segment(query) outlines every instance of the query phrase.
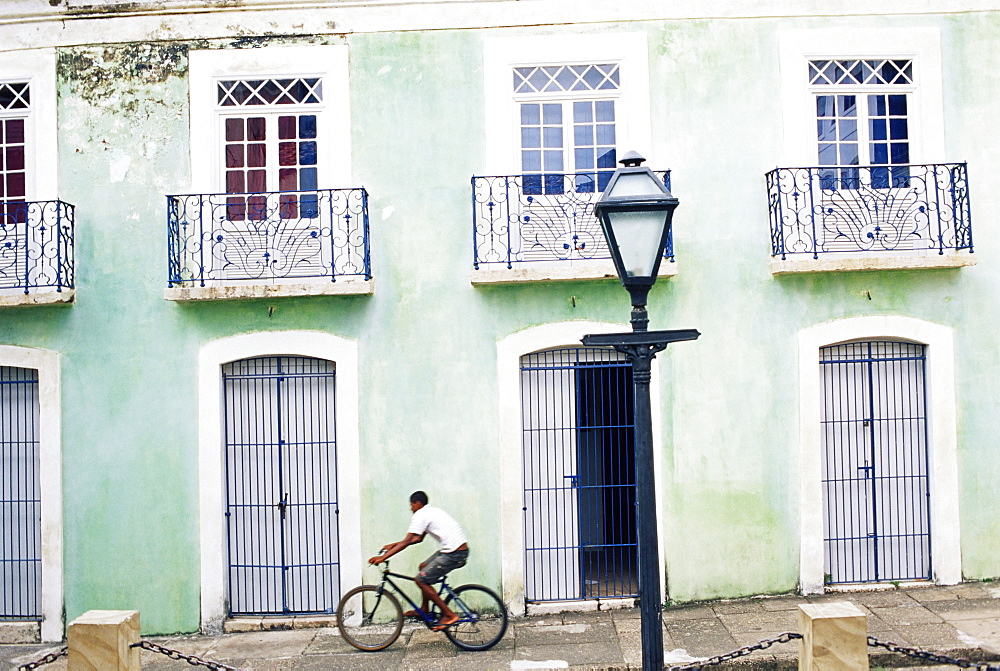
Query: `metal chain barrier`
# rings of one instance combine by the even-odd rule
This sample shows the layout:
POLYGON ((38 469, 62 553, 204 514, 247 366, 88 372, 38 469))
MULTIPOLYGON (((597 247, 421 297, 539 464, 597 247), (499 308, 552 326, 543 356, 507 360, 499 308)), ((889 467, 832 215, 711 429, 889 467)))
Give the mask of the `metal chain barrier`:
POLYGON ((61 657, 68 655, 68 647, 64 646, 60 650, 46 655, 35 661, 19 666, 17 671, 29 671, 54 662, 61 657))
POLYGON ((203 659, 194 655, 189 655, 176 650, 170 649, 147 640, 143 640, 138 643, 132 644, 132 647, 138 647, 147 650, 165 655, 176 660, 182 660, 193 666, 202 666, 219 671, 240 671, 235 668, 222 663, 203 659))
POLYGON ((884 642, 872 636, 867 636, 868 647, 882 647, 889 651, 920 659, 926 660, 941 664, 946 664, 983 671, 1000 671, 1000 665, 991 665, 985 662, 975 662, 963 659, 953 658, 948 656, 899 645, 891 642, 884 642))
POLYGON ((765 649, 776 643, 786 643, 803 637, 800 633, 786 632, 773 639, 766 639, 724 654, 687 664, 670 666, 668 671, 694 671, 708 667, 717 666, 723 663, 752 653, 756 651, 765 649))

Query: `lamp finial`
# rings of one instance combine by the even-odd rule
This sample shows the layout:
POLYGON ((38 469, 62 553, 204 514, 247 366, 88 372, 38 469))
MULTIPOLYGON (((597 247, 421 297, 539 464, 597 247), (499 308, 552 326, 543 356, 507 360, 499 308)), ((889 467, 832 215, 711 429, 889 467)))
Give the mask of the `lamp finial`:
POLYGON ((619 161, 624 167, 637 167, 643 163, 646 159, 637 152, 633 150, 629 150, 619 161))

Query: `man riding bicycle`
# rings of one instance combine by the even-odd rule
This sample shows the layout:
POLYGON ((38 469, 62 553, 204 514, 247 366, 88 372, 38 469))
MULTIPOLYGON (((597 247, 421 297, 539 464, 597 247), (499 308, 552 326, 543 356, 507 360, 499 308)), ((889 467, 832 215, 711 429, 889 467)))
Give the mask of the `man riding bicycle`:
MULTIPOLYGON (((427 612, 429 599, 440 609, 441 616, 433 631, 440 631, 457 622, 459 618, 446 604, 431 586, 451 571, 466 564, 469 550, 464 531, 455 519, 439 508, 428 505, 428 496, 422 491, 417 491, 410 495, 410 508, 413 514, 406 536, 403 540, 385 545, 381 554, 370 558, 368 562, 373 565, 379 564, 411 545, 421 543, 427 533, 440 543, 441 548, 420 565, 418 574, 414 580, 421 592, 422 601, 421 610, 427 612)), ((418 616, 415 611, 407 611, 404 616, 418 616)))

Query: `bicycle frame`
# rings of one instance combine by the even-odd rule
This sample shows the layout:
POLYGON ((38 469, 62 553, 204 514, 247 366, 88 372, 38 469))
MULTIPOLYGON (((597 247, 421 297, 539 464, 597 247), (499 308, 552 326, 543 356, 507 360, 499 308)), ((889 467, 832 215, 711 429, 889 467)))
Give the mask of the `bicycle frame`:
MULTIPOLYGON (((392 579, 393 577, 414 582, 414 577, 390 571, 386 564, 379 588, 380 595, 388 584, 394 592, 409 604, 412 608, 422 619, 425 625, 430 627, 436 624, 434 617, 429 613, 422 610, 392 579)), ((438 595, 444 600, 447 596, 451 598, 452 609, 460 619, 455 624, 478 621, 477 616, 471 612, 442 577, 438 591, 438 595)))

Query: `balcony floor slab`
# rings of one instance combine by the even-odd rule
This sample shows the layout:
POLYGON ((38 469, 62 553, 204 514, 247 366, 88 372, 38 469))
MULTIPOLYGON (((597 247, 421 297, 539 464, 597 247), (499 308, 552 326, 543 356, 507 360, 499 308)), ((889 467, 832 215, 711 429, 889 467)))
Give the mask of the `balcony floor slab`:
POLYGON ((773 275, 810 273, 893 270, 937 269, 948 268, 957 268, 976 265, 977 259, 973 254, 966 252, 954 252, 942 254, 913 254, 901 253, 839 255, 822 254, 816 260, 810 254, 790 255, 783 260, 774 256, 770 262, 770 270, 773 275))
POLYGON ((73 303, 75 299, 75 289, 63 289, 60 293, 54 290, 48 291, 36 291, 26 294, 21 290, 13 290, 9 293, 0 293, 0 307, 57 305, 73 303))
POLYGON ((354 295, 368 295, 374 293, 374 279, 368 280, 357 277, 345 277, 334 282, 327 281, 306 283, 251 284, 212 286, 183 286, 164 289, 164 299, 177 302, 196 301, 210 301, 303 296, 354 295))

